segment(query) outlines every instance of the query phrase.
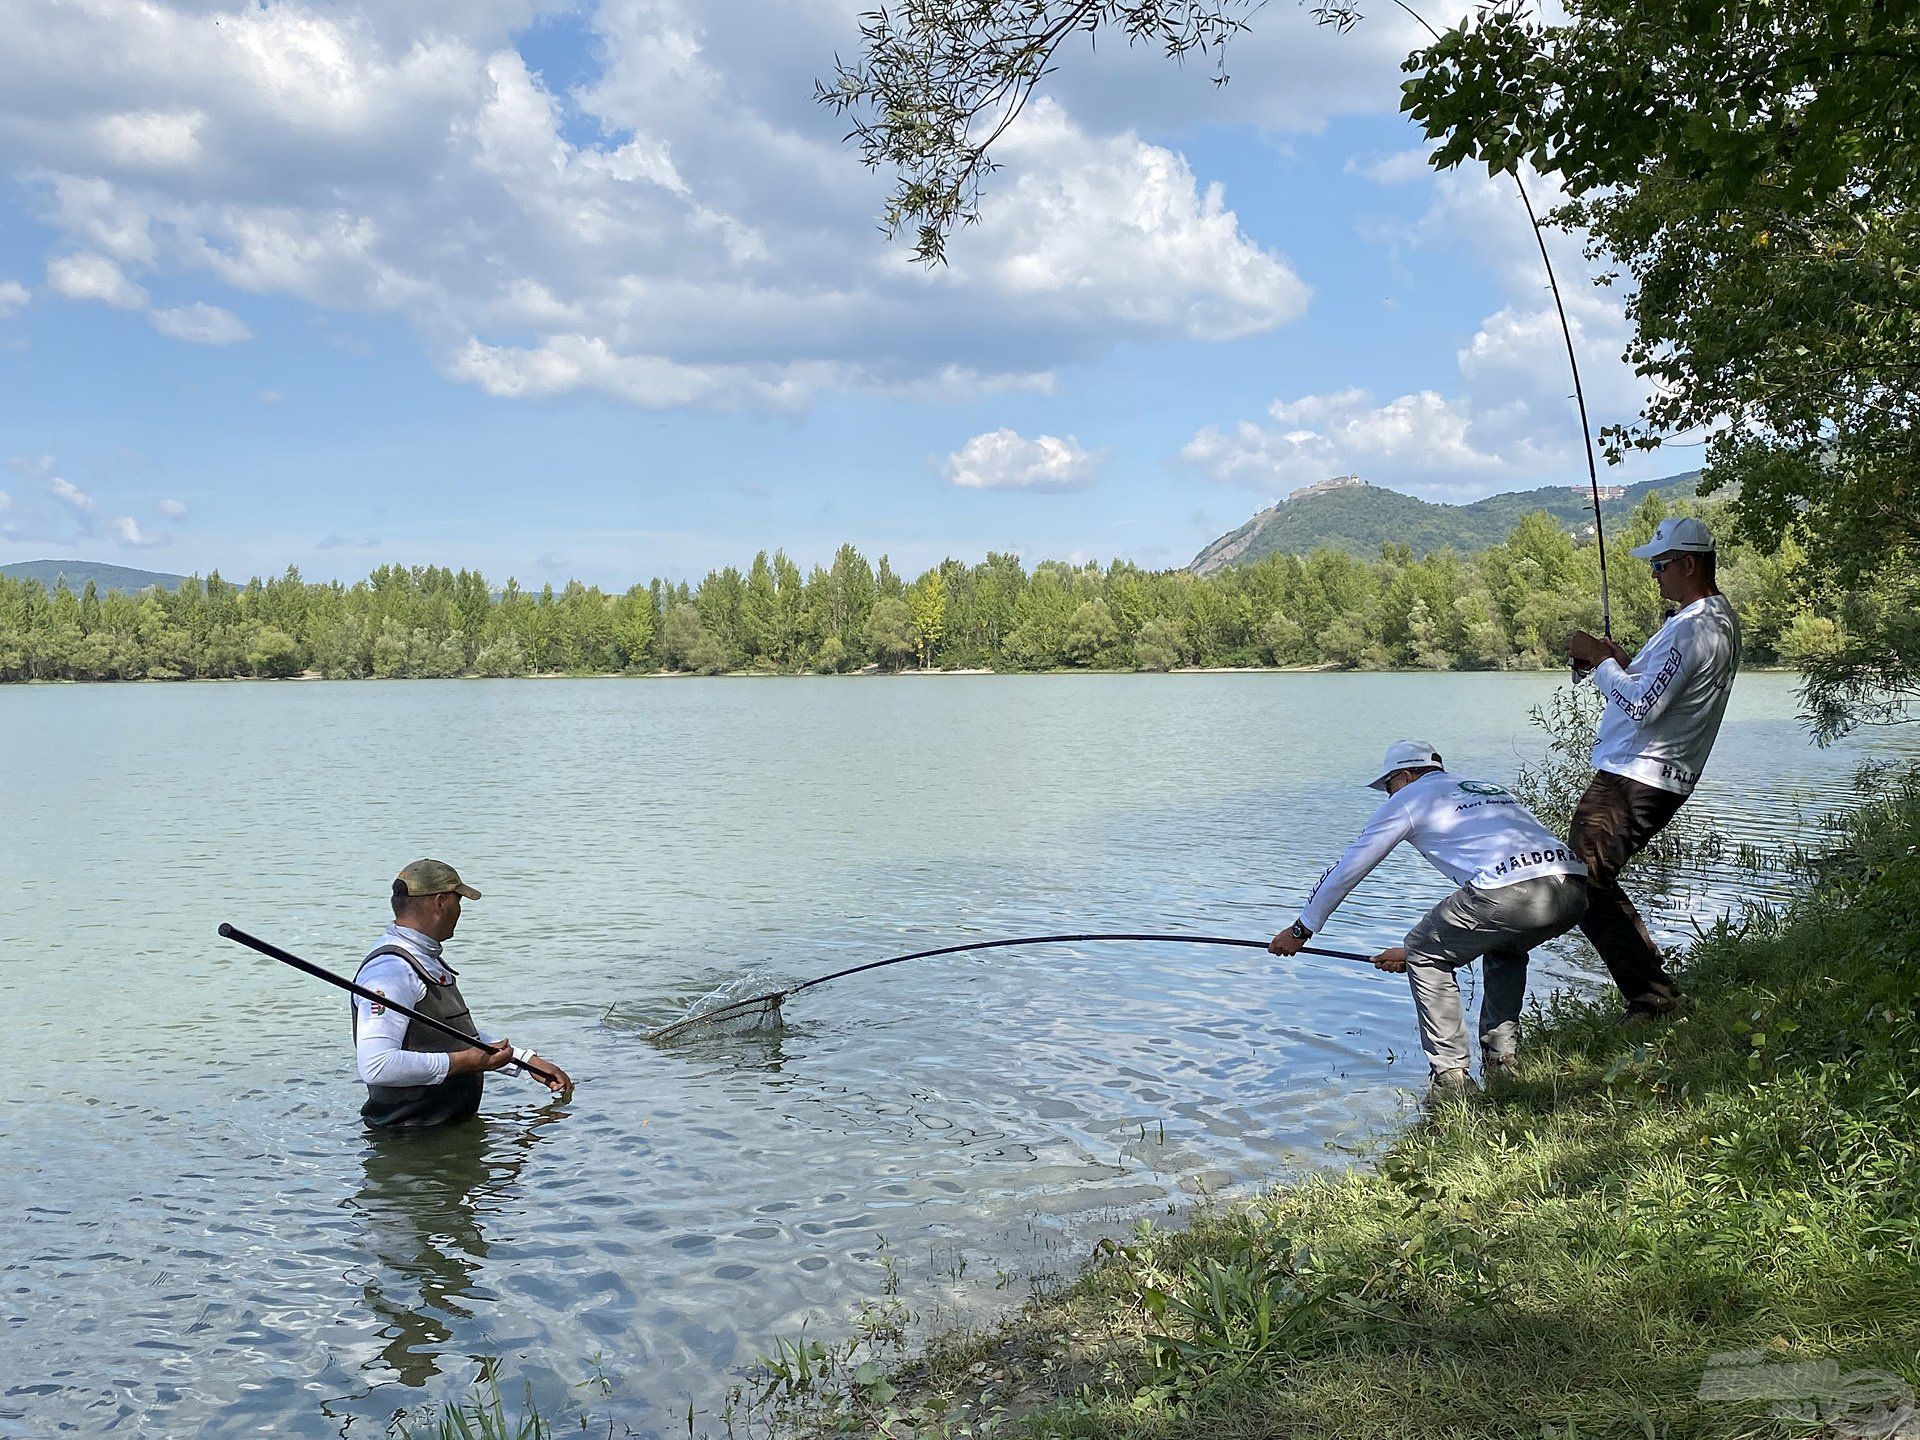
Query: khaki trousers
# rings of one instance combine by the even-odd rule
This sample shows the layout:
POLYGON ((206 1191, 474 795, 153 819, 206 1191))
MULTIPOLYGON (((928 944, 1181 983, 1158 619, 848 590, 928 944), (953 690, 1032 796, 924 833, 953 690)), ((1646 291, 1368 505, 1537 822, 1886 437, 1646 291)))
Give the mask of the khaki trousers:
POLYGON ((1464 886, 1430 910, 1406 936, 1407 972, 1418 1016, 1422 1045, 1433 1072, 1468 1068, 1470 1059, 1456 968, 1484 957, 1479 1038, 1484 1059, 1513 1059, 1517 1049, 1529 950, 1572 929, 1588 905, 1587 888, 1578 876, 1550 875, 1492 889, 1464 886))

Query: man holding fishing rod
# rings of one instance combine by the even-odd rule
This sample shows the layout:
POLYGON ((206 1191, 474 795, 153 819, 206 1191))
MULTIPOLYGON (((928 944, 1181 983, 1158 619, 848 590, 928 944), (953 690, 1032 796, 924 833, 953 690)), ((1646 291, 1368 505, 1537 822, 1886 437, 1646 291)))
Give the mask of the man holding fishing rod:
POLYGON ((359 968, 354 982, 380 999, 352 998, 352 1014, 358 1074, 369 1090, 361 1117, 371 1129, 420 1128, 468 1119, 478 1111, 486 1074, 516 1063, 556 1094, 571 1090, 571 1078, 552 1062, 478 1032, 452 969, 443 959, 443 946, 457 928, 463 899, 481 898, 450 865, 424 858, 406 866, 392 884, 393 922, 359 968), (488 1048, 475 1048, 393 1009, 390 1000, 483 1042, 488 1048))
POLYGON ((1631 657, 1615 642, 1578 630, 1567 636, 1567 651, 1576 666, 1585 668, 1605 702, 1592 755, 1595 774, 1572 815, 1570 844, 1588 868, 1591 901, 1580 927, 1597 949, 1628 1004, 1623 1023, 1634 1024, 1674 1010, 1680 996, 1644 921, 1618 882, 1620 872, 1671 820, 1692 792, 1715 742, 1739 663, 1741 644, 1737 614, 1716 584, 1715 543, 1707 527, 1695 517, 1674 517, 1660 523, 1651 539, 1628 553, 1649 561, 1662 599, 1677 609, 1640 651, 1631 657))
POLYGON ((1485 958, 1480 1030, 1483 1074, 1510 1075, 1515 1069, 1529 949, 1572 929, 1587 907, 1586 865, 1503 786, 1451 775, 1432 746, 1408 739, 1388 747, 1380 775, 1368 784, 1388 796, 1341 858, 1319 878, 1300 917, 1267 947, 1276 955, 1295 956, 1359 882, 1401 842, 1410 842, 1435 867, 1460 887, 1414 925, 1403 946, 1390 947, 1373 958, 1378 969, 1408 975, 1435 1096, 1474 1089, 1456 968, 1485 958))

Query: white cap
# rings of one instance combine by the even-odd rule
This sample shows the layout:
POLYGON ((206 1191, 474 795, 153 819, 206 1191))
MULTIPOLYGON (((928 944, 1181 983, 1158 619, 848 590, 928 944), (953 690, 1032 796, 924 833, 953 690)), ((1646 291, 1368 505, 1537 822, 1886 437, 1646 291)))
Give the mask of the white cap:
POLYGON ((1630 550, 1632 557, 1647 559, 1674 552, 1712 554, 1715 550, 1715 543, 1707 527, 1700 520, 1690 517, 1673 517, 1661 522, 1649 541, 1630 550))
POLYGON ((1369 783, 1369 788, 1385 790, 1387 778, 1399 770, 1438 767, 1442 763, 1440 757, 1429 743, 1410 740, 1403 740, 1390 746, 1386 752, 1379 777, 1369 783))

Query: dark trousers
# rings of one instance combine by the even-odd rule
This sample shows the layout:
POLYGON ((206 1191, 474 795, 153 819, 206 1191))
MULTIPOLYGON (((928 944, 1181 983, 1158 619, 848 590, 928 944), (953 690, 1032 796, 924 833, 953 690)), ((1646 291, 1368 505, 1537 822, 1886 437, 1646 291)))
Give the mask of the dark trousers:
POLYGON ((1588 868, 1589 905, 1578 925, 1597 950, 1629 1005, 1667 1009, 1678 990, 1644 921, 1618 882, 1620 871, 1675 815, 1687 797, 1607 772, 1597 772, 1575 808, 1568 842, 1588 868))

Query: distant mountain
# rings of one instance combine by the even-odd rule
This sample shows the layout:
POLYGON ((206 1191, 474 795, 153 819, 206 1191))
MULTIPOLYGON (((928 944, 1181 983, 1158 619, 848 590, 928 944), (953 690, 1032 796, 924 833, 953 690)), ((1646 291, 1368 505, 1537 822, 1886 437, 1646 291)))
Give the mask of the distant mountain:
MULTIPOLYGON (((1272 553, 1303 554, 1324 546, 1372 559, 1386 542, 1406 543, 1416 555, 1450 547, 1465 553, 1487 548, 1502 541, 1523 515, 1544 510, 1572 533, 1589 536, 1593 524, 1589 487, 1551 486, 1496 495, 1463 506, 1429 502, 1387 488, 1349 481, 1310 487, 1254 515, 1248 522, 1204 547, 1187 568, 1203 576, 1230 565, 1252 563, 1272 553)), ((1676 498, 1695 495, 1699 470, 1623 487, 1602 487, 1602 516, 1608 523, 1624 518, 1655 490, 1676 498)))
POLYGON ((18 580, 33 579, 51 589, 63 578, 68 588, 78 594, 91 580, 99 591, 117 590, 135 592, 154 586, 170 591, 178 587, 187 577, 175 574, 142 570, 105 563, 76 560, 37 560, 0 565, 0 576, 18 580))

